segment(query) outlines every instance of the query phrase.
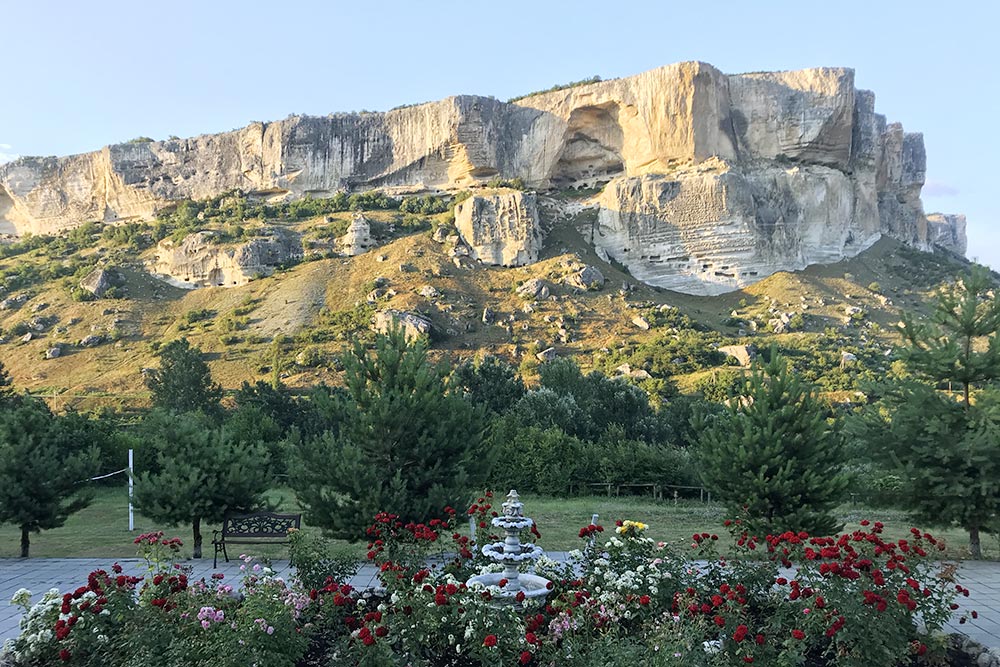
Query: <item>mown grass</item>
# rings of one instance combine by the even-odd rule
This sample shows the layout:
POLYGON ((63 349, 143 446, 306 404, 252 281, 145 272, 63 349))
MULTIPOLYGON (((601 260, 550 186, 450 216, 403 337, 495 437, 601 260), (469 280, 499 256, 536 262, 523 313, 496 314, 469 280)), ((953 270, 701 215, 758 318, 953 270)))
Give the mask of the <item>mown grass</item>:
MULTIPOLYGON (((535 520, 542 536, 540 543, 548 551, 564 551, 580 547, 579 529, 590 522, 593 514, 598 514, 598 522, 611 531, 616 520, 632 519, 648 524, 648 536, 683 551, 690 548, 692 534, 706 532, 719 534, 719 548, 725 553, 732 545, 722 525, 726 511, 718 504, 686 500, 660 501, 647 497, 620 497, 590 496, 558 498, 527 495, 522 497, 526 513, 535 520)), ((69 518, 63 527, 31 535, 31 557, 86 557, 115 559, 135 556, 133 539, 144 531, 162 530, 185 541, 183 556, 190 556, 191 528, 163 526, 136 512, 134 532, 128 532, 128 496, 125 487, 99 487, 95 490, 94 501, 88 508, 69 518)), ((858 529, 861 519, 886 523, 885 536, 896 539, 908 536, 911 524, 903 511, 844 505, 837 512, 847 531, 858 529)), ((967 535, 960 528, 930 530, 947 542, 946 558, 967 559, 967 535)), ((0 558, 18 557, 20 533, 14 526, 4 525, 0 527, 0 558)), ((301 510, 290 489, 275 489, 268 493, 268 501, 280 511, 295 512, 301 510)), ((287 546, 238 546, 229 555, 236 556, 241 548, 256 555, 274 558, 288 558, 287 546)), ((987 559, 1000 559, 1000 540, 993 536, 984 536, 983 551, 987 559)), ((336 541, 338 548, 363 558, 366 544, 336 541)), ((219 526, 209 525, 203 528, 205 556, 211 557, 211 530, 219 526)))

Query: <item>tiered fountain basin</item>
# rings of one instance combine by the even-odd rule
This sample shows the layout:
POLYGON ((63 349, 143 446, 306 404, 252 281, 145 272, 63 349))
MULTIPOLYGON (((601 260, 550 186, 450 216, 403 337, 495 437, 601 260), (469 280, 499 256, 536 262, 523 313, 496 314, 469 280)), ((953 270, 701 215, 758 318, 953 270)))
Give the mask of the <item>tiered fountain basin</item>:
POLYGON ((537 575, 520 572, 519 567, 524 563, 532 563, 542 556, 543 550, 535 544, 521 544, 519 537, 520 533, 531 528, 534 522, 522 514, 523 506, 515 490, 512 489, 503 505, 503 514, 492 519, 492 526, 503 529, 506 534, 506 540, 490 543, 482 546, 481 551, 491 562, 504 564, 504 571, 479 575, 470 578, 466 584, 470 587, 490 587, 494 599, 501 604, 522 604, 526 601, 545 598, 549 591, 550 581, 537 575))

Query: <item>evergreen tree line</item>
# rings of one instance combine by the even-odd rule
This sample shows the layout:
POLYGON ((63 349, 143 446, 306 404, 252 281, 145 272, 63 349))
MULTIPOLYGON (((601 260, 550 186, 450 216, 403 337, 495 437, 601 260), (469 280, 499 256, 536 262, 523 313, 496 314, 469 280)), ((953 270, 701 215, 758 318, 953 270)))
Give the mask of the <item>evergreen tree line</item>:
POLYGON ((446 505, 459 506, 482 485, 558 495, 590 492, 588 482, 704 484, 739 518, 760 534, 791 529, 823 534, 839 528, 835 511, 850 486, 882 474, 897 480, 900 503, 929 524, 959 525, 969 531, 971 554, 980 555, 980 533, 994 531, 1000 496, 1000 394, 996 389, 1000 371, 1000 302, 986 271, 975 270, 939 296, 930 322, 904 318, 899 359, 907 371, 870 386, 867 405, 845 417, 820 400, 813 387, 792 372, 777 350, 765 355, 720 404, 679 395, 654 408, 644 390, 599 372, 583 373, 571 359, 558 359, 540 365, 537 382, 529 387, 511 366, 495 356, 451 366, 429 360, 427 340, 407 341, 400 331, 379 336, 370 350, 358 344, 343 355, 343 387, 316 386, 306 397, 294 397, 280 385, 243 383, 227 408, 200 352, 181 339, 161 347, 159 368, 147 374, 154 409, 125 424, 106 417, 52 414, 41 402, 14 394, 6 377, 0 404, 0 521, 21 527, 25 556, 30 532, 56 527, 87 502, 85 479, 101 469, 116 468, 128 446, 137 450, 136 505, 147 516, 166 525, 192 525, 194 553, 201 553, 203 523, 219 523, 226 513, 264 507, 264 492, 276 486, 292 487, 309 523, 342 537, 358 538, 374 513, 385 510, 412 520, 427 519, 446 505))

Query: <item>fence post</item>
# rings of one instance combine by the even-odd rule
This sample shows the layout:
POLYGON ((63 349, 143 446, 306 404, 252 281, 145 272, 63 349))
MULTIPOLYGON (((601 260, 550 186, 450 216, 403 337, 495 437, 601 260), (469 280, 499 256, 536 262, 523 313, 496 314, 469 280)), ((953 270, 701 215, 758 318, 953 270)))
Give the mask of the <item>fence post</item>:
POLYGON ((469 519, 469 523, 470 539, 473 545, 477 544, 476 535, 477 526, 475 517, 470 515, 469 519))
MULTIPOLYGON (((596 533, 591 533, 589 540, 589 546, 593 547, 596 541, 596 533)), ((596 512, 592 515, 591 524, 589 525, 597 525, 598 517, 599 516, 596 512)))
POLYGON ((133 491, 133 484, 134 486, 133 473, 134 469, 133 462, 133 449, 128 449, 128 473, 129 477, 128 482, 129 502, 128 506, 129 516, 129 530, 130 532, 134 531, 133 491))

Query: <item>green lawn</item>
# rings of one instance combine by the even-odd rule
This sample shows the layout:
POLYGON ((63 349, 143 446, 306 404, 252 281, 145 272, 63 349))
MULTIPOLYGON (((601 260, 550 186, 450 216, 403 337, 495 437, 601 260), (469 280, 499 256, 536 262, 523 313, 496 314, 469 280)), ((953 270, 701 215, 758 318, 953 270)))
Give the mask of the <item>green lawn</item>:
MULTIPOLYGON (((582 544, 577 535, 580 528, 590 522, 592 514, 597 513, 601 524, 611 530, 616 519, 632 519, 649 524, 648 536, 682 549, 687 549, 693 532, 718 532, 723 549, 729 544, 721 524, 725 513, 719 505, 690 501, 655 501, 650 498, 589 496, 562 499, 527 495, 522 497, 527 515, 534 518, 542 536, 540 543, 545 549, 556 551, 574 549, 582 544)), ((32 557, 98 557, 112 559, 135 556, 133 541, 139 533, 161 529, 185 540, 184 554, 190 555, 190 526, 173 527, 158 525, 137 513, 135 519, 136 531, 128 532, 128 501, 126 488, 99 487, 91 506, 69 518, 64 527, 31 535, 31 553, 32 557)), ((840 517, 846 523, 845 530, 854 530, 861 519, 880 520, 886 524, 886 535, 894 538, 907 537, 910 525, 903 512, 896 510, 872 509, 845 505, 840 508, 840 517)), ((967 535, 959 529, 931 530, 934 534, 947 540, 949 557, 966 558, 967 535)), ((19 531, 12 526, 0 526, 0 558, 19 556, 19 531)), ((269 493, 269 501, 282 511, 299 511, 294 496, 289 489, 276 489, 269 493)), ((987 558, 1000 560, 1000 543, 994 536, 984 536, 983 551, 987 558)), ((280 546, 264 546, 253 549, 255 554, 275 558, 287 558, 287 548, 280 546)), ((211 531, 216 525, 203 528, 205 539, 204 554, 211 556, 211 531)), ((342 544, 363 557, 364 543, 349 545, 342 544)))

